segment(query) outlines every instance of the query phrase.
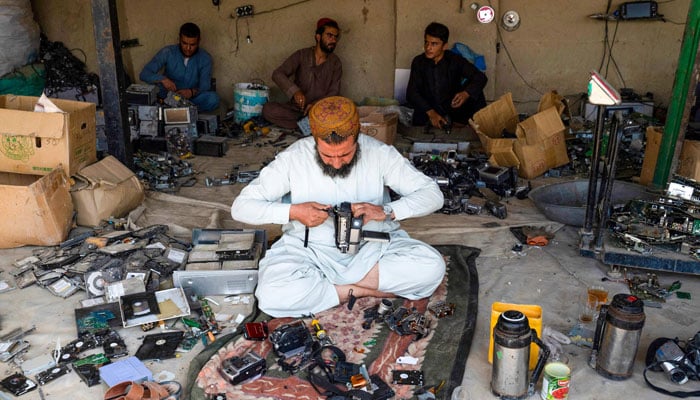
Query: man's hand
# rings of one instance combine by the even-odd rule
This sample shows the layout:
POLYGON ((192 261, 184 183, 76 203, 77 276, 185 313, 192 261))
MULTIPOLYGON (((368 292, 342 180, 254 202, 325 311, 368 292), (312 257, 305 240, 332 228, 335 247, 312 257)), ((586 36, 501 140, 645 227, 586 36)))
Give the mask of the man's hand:
POLYGON ((375 205, 370 203, 363 202, 361 203, 353 203, 351 206, 353 216, 358 217, 363 217, 363 225, 371 221, 385 221, 386 217, 383 206, 379 205, 375 205))
POLYGON ((306 111, 306 98, 304 94, 300 89, 299 91, 298 91, 294 94, 293 99, 294 104, 302 111, 306 111))
POLYGON ((291 205, 289 213, 290 219, 298 221, 308 227, 314 227, 323 223, 329 216, 328 211, 331 207, 330 206, 314 202, 308 202, 304 203, 300 203, 291 205))
POLYGON ((447 123, 447 120, 433 109, 430 110, 426 112, 430 120, 432 126, 436 128, 441 129, 443 125, 447 123))
POLYGON ((451 102, 451 107, 454 108, 458 108, 462 106, 466 100, 468 100, 470 96, 469 95, 466 91, 462 91, 460 92, 456 93, 451 102))
POLYGON ((174 92, 177 91, 177 88, 174 82, 168 78, 166 77, 165 76, 160 82, 166 90, 174 92))
POLYGON ((190 98, 194 97, 194 91, 195 90, 186 88, 187 89, 180 89, 175 92, 186 99, 190 99, 190 98))

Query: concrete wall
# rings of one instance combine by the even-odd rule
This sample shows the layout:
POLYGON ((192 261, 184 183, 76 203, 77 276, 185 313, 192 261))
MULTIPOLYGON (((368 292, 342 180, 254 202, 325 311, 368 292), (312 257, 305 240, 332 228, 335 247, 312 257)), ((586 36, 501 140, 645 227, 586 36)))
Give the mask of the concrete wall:
MULTIPOLYGON (((450 26, 450 42, 463 42, 486 57, 488 81, 486 99, 493 100, 507 92, 512 92, 520 112, 533 112, 542 93, 554 89, 560 93, 574 97, 586 91, 590 69, 600 69, 614 86, 632 88, 639 93, 653 92, 657 105, 665 106, 669 104, 689 0, 679 0, 659 4, 659 10, 669 21, 609 21, 607 28, 619 74, 612 62, 601 65, 606 22, 587 17, 604 11, 608 1, 491 0, 479 2, 492 5, 496 12, 496 20, 489 24, 479 24, 468 0, 309 0, 305 1, 253 0, 238 2, 222 0, 220 8, 205 0, 118 0, 120 39, 138 38, 142 46, 122 50, 125 66, 131 76, 137 78, 140 69, 160 47, 176 42, 178 28, 183 22, 192 21, 201 26, 203 36, 201 45, 213 55, 217 89, 226 106, 232 106, 233 83, 261 79, 273 86, 272 97, 280 100, 283 96, 270 80, 271 71, 296 49, 314 44, 315 20, 324 16, 335 18, 341 26, 341 40, 336 50, 344 65, 342 93, 358 102, 369 96, 392 97, 394 92, 394 69, 410 67, 411 58, 422 52, 423 30, 430 21, 438 21, 450 26), (522 23, 517 31, 507 32, 497 26, 501 16, 508 9, 520 13, 522 23), (255 17, 237 19, 230 17, 236 6, 253 4, 255 17)), ((86 53, 88 70, 98 71, 95 49, 90 0, 32 0, 35 17, 51 41, 63 41, 68 48, 80 48, 86 53)), ((613 2, 612 9, 616 9, 620 2, 613 2)))

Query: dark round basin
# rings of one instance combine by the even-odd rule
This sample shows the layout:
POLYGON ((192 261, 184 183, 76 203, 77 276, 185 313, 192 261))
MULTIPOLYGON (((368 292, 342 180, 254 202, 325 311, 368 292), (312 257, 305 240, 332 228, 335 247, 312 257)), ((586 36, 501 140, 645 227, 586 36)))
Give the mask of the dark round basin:
MULTIPOLYGON (((577 180, 546 185, 533 189, 529 194, 529 198, 533 201, 539 210, 552 221, 574 226, 583 226, 585 218, 589 181, 581 179, 577 180)), ((646 191, 647 187, 624 181, 614 181, 611 199, 612 206, 623 205, 633 199, 652 199, 659 196, 646 191)))

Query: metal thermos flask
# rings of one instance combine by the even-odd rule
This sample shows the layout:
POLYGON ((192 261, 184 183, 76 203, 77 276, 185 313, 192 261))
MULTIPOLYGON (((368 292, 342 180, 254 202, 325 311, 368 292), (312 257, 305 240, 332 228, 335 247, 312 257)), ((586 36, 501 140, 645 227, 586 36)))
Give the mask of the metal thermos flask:
POLYGON ((601 375, 611 380, 623 380, 628 378, 632 375, 633 367, 645 319, 642 300, 632 294, 616 294, 609 305, 602 306, 598 317, 589 365, 601 375))
POLYGON ((528 319, 522 312, 515 310, 508 310, 499 315, 493 334, 493 363, 491 385, 491 391, 502 399, 514 400, 523 399, 533 394, 537 382, 550 352, 548 348, 537 336, 537 332, 530 328, 528 319), (536 343, 540 348, 538 360, 531 377, 527 375, 529 371, 530 347, 532 342, 536 343))

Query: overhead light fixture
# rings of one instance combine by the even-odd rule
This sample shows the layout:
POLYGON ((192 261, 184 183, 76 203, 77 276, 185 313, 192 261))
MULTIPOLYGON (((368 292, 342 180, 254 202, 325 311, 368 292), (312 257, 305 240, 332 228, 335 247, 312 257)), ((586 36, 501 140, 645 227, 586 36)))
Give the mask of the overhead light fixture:
POLYGON ((501 21, 501 25, 504 30, 508 31, 512 31, 516 30, 519 26, 521 20, 519 15, 516 11, 510 10, 503 14, 501 21))

